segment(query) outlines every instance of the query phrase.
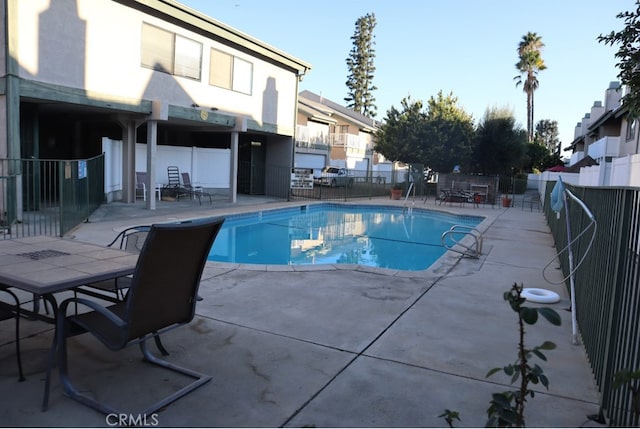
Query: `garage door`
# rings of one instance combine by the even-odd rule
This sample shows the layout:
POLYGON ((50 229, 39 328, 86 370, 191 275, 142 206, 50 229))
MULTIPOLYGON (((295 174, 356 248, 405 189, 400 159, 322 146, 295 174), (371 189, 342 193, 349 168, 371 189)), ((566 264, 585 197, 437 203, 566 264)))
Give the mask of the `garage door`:
POLYGON ((323 167, 324 168, 326 161, 326 157, 323 155, 310 154, 300 153, 296 153, 294 160, 294 167, 299 168, 314 168, 314 175, 318 175, 323 167))

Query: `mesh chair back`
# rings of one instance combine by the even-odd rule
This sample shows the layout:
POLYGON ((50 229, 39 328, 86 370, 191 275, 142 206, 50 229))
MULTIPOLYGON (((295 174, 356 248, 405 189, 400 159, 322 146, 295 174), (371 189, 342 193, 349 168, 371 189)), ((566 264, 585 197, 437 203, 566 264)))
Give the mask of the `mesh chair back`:
POLYGON ((147 181, 147 173, 145 172, 136 172, 136 187, 141 190, 146 183, 147 181))
POLYGON ((120 249, 129 251, 133 253, 140 253, 146 238, 150 229, 150 226, 142 225, 144 226, 136 226, 128 228, 122 231, 114 238, 112 242, 107 245, 111 247, 117 244, 120 249))
POLYGON ((197 293, 203 269, 213 243, 225 219, 218 218, 179 224, 168 224, 152 225, 140 254, 129 291, 125 318, 129 321, 128 341, 152 333, 175 324, 189 323, 194 317, 197 293))
POLYGON ((150 229, 139 229, 137 230, 131 231, 125 236, 122 244, 121 249, 129 251, 135 253, 140 253, 142 249, 147 236, 150 229))
POLYGON ((182 180, 182 181, 185 187, 190 188, 192 188, 192 183, 191 185, 190 177, 189 173, 183 172, 182 174, 181 172, 182 180))

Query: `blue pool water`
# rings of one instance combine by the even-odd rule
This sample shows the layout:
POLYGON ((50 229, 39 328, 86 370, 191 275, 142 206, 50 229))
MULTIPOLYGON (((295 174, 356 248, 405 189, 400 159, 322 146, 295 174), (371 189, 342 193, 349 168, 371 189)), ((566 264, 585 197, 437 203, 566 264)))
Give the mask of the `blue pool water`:
POLYGON ((446 250, 441 243, 441 234, 454 225, 476 226, 484 218, 476 216, 458 216, 414 208, 411 213, 403 213, 403 208, 365 205, 317 204, 313 205, 228 216, 210 252, 209 260, 216 261, 253 264, 295 265, 302 264, 358 264, 368 266, 404 270, 423 270, 429 268, 446 250))

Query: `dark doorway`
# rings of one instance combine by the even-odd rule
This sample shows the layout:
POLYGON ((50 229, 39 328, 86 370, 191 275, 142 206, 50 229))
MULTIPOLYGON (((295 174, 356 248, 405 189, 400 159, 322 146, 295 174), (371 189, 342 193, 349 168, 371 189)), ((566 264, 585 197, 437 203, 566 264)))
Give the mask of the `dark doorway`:
POLYGON ((238 159, 239 163, 238 168, 238 192, 251 195, 264 195, 265 191, 265 174, 266 146, 263 138, 256 138, 256 136, 246 136, 239 142, 238 159))

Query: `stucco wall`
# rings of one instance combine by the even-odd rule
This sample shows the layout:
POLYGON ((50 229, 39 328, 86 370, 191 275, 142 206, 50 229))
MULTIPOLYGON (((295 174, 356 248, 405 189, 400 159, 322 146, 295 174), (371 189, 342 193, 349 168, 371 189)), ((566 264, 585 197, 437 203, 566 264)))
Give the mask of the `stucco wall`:
POLYGON ((18 9, 18 60, 20 64, 20 76, 27 79, 85 90, 90 97, 118 100, 147 100, 162 99, 173 105, 187 107, 195 103, 204 109, 217 108, 221 112, 246 115, 259 124, 277 124, 277 130, 290 130, 293 134, 294 125, 297 76, 292 72, 193 32, 109 0, 31 0, 16 2, 18 9), (202 43, 202 64, 200 81, 155 71, 141 66, 141 35, 143 21, 202 43), (212 47, 253 63, 252 95, 248 95, 208 85, 210 52, 212 47))

